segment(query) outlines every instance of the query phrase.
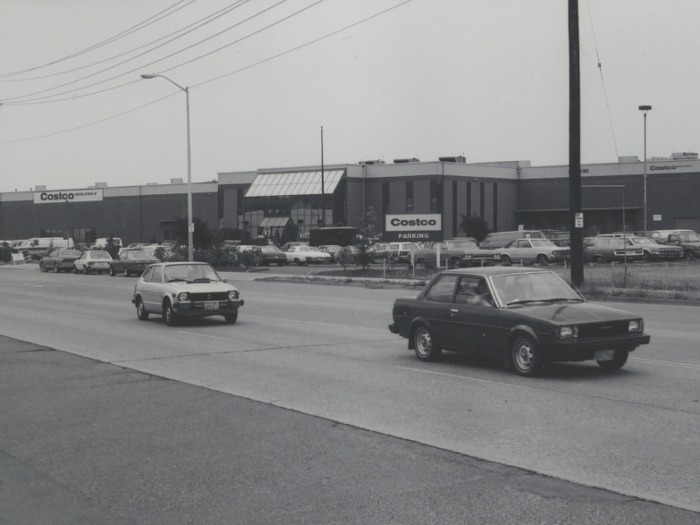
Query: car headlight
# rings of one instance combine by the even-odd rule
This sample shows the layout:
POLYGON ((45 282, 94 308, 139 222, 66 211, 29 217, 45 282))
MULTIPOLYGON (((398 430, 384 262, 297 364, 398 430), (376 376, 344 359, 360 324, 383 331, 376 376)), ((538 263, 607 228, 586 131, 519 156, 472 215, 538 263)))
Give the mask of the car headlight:
POLYGON ((558 251, 553 251, 552 254, 552 256, 559 256, 560 254, 560 252, 558 251))
POLYGON ((189 297, 187 292, 180 292, 182 293, 178 294, 178 300, 181 302, 185 302, 189 300, 189 297))
POLYGON ((557 334, 559 339, 569 339, 578 338, 579 331, 577 325, 573 325, 571 326, 564 326, 559 328, 557 334))
POLYGON ((238 299, 239 295, 239 292, 236 290, 232 290, 231 292, 230 290, 228 296, 230 300, 234 300, 238 299))
POLYGON ((631 333, 641 333, 643 330, 643 322, 640 318, 639 320, 635 320, 629 321, 628 328, 628 332, 631 333))

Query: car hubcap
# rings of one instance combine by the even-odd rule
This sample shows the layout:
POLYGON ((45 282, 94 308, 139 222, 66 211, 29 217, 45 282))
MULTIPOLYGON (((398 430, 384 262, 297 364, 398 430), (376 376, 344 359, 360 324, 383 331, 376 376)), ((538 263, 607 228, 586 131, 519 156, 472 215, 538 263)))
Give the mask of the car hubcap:
POLYGON ((432 345, 430 334, 427 330, 421 329, 418 333, 416 339, 416 348, 418 352, 421 356, 426 356, 430 353, 432 345))
POLYGON ((530 370, 532 368, 534 360, 534 354, 531 345, 526 341, 521 341, 517 343, 514 353, 514 361, 519 370, 526 371, 530 370))

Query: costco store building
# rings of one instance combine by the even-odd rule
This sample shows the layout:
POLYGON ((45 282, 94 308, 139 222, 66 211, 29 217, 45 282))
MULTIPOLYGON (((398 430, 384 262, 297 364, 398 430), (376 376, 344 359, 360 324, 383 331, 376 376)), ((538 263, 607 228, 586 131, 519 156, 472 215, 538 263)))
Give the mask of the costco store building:
MULTIPOLYGON (((323 224, 363 227, 370 207, 377 216, 377 230, 387 240, 438 240, 463 235, 458 229, 462 215, 476 215, 486 220, 492 230, 539 229, 568 230, 569 183, 567 166, 534 167, 527 161, 468 164, 463 157, 451 157, 432 162, 402 159, 389 163, 370 161, 348 164, 220 173, 216 182, 192 183, 193 216, 207 223, 211 229, 226 227, 250 232, 253 236, 275 232, 287 240, 307 237, 309 230, 323 224)), ((187 184, 176 178, 171 183, 109 188, 103 183, 89 188, 38 188, 34 191, 0 194, 0 239, 11 240, 42 236, 72 236, 76 242, 90 242, 98 237, 119 236, 124 243, 174 240, 176 219, 187 217, 187 184)), ((644 200, 646 184, 647 210, 647 230, 681 228, 700 230, 700 163, 696 154, 687 153, 647 161, 645 185, 644 164, 635 157, 622 157, 618 163, 582 166, 584 236, 623 230, 644 231, 644 200), (625 189, 596 187, 603 185, 623 185, 625 189)))

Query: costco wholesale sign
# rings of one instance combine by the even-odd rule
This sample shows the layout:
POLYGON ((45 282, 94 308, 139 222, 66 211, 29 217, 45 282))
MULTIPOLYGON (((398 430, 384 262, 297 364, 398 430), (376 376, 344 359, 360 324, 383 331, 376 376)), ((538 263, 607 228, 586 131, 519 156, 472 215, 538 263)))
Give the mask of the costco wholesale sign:
POLYGON ((67 190, 63 191, 48 191, 34 192, 34 204, 66 202, 67 203, 76 202, 103 201, 103 189, 96 189, 94 190, 77 190, 71 191, 67 190))
POLYGON ((385 220, 385 241, 416 241, 421 242, 438 240, 442 240, 442 226, 440 214, 387 214, 385 220))

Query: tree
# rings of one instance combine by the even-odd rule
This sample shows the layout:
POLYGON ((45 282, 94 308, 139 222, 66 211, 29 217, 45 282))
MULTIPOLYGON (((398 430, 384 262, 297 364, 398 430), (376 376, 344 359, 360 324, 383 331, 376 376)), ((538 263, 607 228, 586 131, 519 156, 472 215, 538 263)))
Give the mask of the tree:
POLYGON ((362 235, 368 238, 375 238, 379 236, 377 228, 379 220, 375 209, 371 206, 366 208, 364 213, 364 217, 359 217, 364 227, 361 231, 362 235))
POLYGON ((486 236, 491 232, 488 222, 476 214, 470 215, 472 216, 461 215, 462 219, 459 226, 459 230, 465 233, 466 236, 475 238, 479 242, 483 241, 486 236))
MULTIPOLYGON (((193 239, 194 249, 204 249, 212 245, 214 236, 208 226, 208 222, 204 222, 199 217, 194 217, 193 220, 194 228, 193 239)), ((186 244, 188 239, 187 218, 180 217, 175 219, 175 232, 178 238, 178 243, 182 244, 186 244)))

